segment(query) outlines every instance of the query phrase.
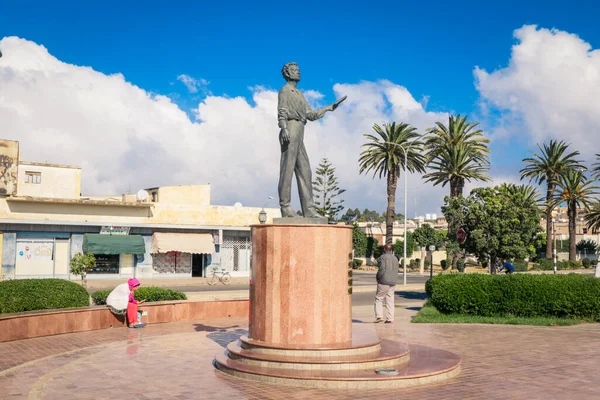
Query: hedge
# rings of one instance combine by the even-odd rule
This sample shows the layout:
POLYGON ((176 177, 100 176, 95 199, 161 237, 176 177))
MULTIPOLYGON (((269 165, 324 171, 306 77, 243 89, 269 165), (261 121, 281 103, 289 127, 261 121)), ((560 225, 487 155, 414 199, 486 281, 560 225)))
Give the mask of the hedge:
POLYGON ((0 282, 0 314, 5 313, 12 313, 39 310, 83 307, 89 305, 89 294, 80 284, 62 279, 21 279, 17 280, 9 280, 0 282))
POLYGON ((463 274, 441 274, 427 282, 426 289, 433 305, 443 314, 458 314, 484 316, 510 316, 527 317, 548 316, 566 318, 582 318, 600 321, 600 279, 576 274, 560 275, 533 275, 525 274, 503 275, 463 274))
MULTIPOLYGON (((565 270, 582 269, 582 264, 578 261, 574 261, 564 260, 557 262, 557 270, 565 270)), ((544 258, 540 258, 534 265, 533 270, 553 270, 554 266, 554 263, 552 259, 544 258)))
MULTIPOLYGON (((187 298, 184 293, 177 291, 160 287, 140 287, 135 293, 135 298, 138 300, 145 300, 148 302, 168 301, 179 300, 186 300, 187 298)), ((92 294, 92 299, 96 305, 106 305, 106 300, 112 289, 104 290, 97 291, 92 294)))
POLYGON ((352 262, 352 267, 353 269, 357 269, 362 266, 363 262, 363 260, 354 258, 352 262))

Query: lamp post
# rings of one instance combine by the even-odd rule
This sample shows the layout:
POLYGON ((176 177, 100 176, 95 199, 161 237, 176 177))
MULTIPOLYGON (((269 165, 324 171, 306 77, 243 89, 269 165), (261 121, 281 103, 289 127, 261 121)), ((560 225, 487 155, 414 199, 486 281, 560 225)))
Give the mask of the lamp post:
MULTIPOLYGON (((554 243, 553 250, 553 269, 555 275, 557 271, 557 256, 556 241, 556 237, 555 218, 552 218, 552 223, 553 239, 554 243)), ((562 245, 562 240, 561 243, 562 245)))
MULTIPOLYGON (((264 208, 270 202, 267 202, 265 206, 263 206, 261 211, 259 213, 258 219, 261 224, 265 224, 267 220, 267 214, 264 208)), ((268 196, 268 199, 271 200, 274 198, 272 196, 268 196)))
POLYGON ((406 267, 407 247, 407 173, 407 151, 410 147, 410 145, 407 149, 403 146, 399 144, 391 142, 385 142, 381 141, 378 143, 386 144, 390 144, 398 147, 403 150, 404 154, 404 166, 405 170, 404 189, 404 229, 403 252, 403 284, 406 285, 407 283, 407 271, 406 267))
POLYGON ((436 248, 435 245, 431 245, 429 246, 430 258, 430 279, 432 279, 433 275, 433 252, 434 252, 436 248))

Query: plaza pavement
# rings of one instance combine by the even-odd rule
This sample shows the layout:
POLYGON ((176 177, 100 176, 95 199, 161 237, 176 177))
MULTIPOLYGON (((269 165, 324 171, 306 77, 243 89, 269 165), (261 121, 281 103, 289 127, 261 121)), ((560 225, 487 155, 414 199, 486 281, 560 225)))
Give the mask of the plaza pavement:
POLYGON ((215 370, 211 363, 215 354, 223 352, 226 344, 247 332, 247 318, 235 318, 150 325, 143 329, 114 328, 105 330, 30 339, 0 344, 0 399, 174 399, 287 399, 404 399, 409 400, 444 399, 599 399, 600 393, 596 377, 600 352, 600 324, 587 324, 571 327, 542 327, 451 324, 413 324, 409 322, 423 301, 414 300, 396 305, 396 325, 372 324, 373 314, 371 305, 353 307, 354 329, 373 332, 382 337, 443 348, 463 356, 461 376, 443 384, 406 389, 384 390, 329 390, 280 386, 234 378, 215 370))

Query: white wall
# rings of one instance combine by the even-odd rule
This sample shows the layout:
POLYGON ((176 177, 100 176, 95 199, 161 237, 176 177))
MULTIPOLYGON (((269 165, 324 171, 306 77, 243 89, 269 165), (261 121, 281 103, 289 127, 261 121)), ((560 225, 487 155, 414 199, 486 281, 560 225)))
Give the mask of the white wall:
POLYGON ((69 167, 46 165, 31 163, 20 163, 18 167, 18 175, 17 196, 24 196, 72 199, 78 199, 80 194, 81 170, 77 167, 69 167), (41 174, 41 183, 25 183, 26 172, 36 172, 41 174))

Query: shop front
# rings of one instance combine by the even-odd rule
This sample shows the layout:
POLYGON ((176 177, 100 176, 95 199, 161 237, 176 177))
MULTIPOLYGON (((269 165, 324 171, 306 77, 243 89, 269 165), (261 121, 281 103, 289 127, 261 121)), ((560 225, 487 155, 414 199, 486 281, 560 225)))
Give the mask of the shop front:
POLYGON ((57 233, 18 233, 16 236, 15 278, 67 278, 69 275, 69 235, 57 233))
POLYGON ((168 277, 197 277, 206 276, 206 268, 210 263, 211 257, 215 252, 215 246, 213 240, 213 236, 209 233, 163 233, 155 232, 152 238, 152 265, 155 278, 157 275, 168 277))
POLYGON ((88 278, 92 279, 99 278, 125 278, 134 276, 137 257, 145 255, 145 245, 143 237, 139 235, 121 235, 99 234, 84 234, 82 249, 85 254, 92 253, 96 258, 96 267, 88 273, 88 278))

